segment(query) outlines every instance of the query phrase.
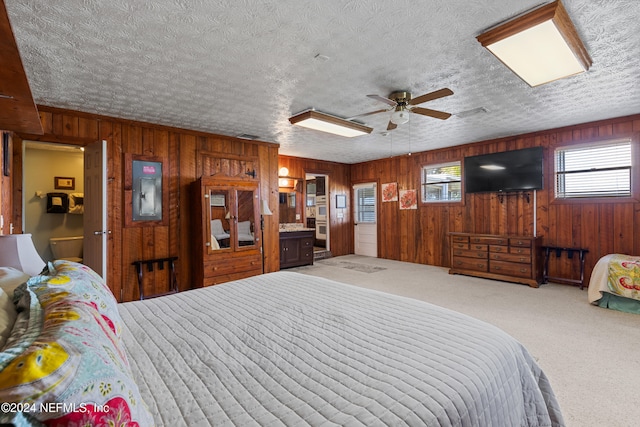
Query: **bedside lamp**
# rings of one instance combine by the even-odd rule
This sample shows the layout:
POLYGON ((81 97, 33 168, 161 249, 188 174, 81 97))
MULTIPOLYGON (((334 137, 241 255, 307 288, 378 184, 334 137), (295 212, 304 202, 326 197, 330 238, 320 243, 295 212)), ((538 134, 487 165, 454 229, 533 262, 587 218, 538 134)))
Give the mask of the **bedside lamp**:
POLYGON ((25 273, 31 276, 39 275, 45 266, 45 263, 36 250, 33 243, 31 234, 13 234, 9 235, 0 235, 0 266, 12 267, 25 273))

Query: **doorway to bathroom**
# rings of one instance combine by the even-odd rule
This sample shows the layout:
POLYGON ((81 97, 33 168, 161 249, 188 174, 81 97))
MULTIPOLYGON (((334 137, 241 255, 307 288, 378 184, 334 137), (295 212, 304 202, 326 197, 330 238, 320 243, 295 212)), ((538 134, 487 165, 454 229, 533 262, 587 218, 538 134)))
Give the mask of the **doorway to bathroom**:
POLYGON ((65 251, 65 247, 70 250, 72 240, 60 240, 64 238, 82 238, 84 234, 84 153, 81 147, 56 143, 29 141, 23 141, 23 218, 22 230, 26 233, 31 233, 34 244, 41 257, 46 261, 59 257, 83 259, 82 247, 78 241, 74 242, 75 254, 65 251), (59 253, 67 255, 61 257, 59 253))
POLYGON ((22 229, 24 233, 30 233, 37 249, 42 258, 47 261, 56 258, 79 259, 102 277, 106 277, 107 267, 107 242, 108 238, 106 205, 107 201, 106 176, 106 141, 98 140, 83 147, 69 144, 24 140, 22 146, 23 169, 22 174, 22 229))

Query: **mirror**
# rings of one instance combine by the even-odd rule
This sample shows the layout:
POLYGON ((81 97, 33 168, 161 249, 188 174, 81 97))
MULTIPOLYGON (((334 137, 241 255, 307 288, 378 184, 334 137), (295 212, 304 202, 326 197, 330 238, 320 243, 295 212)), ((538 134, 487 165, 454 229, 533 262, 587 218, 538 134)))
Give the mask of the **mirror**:
POLYGON ((229 203, 229 195, 227 190, 218 189, 209 191, 210 208, 209 213, 211 239, 209 247, 211 251, 230 247, 230 228, 229 223, 230 217, 230 213, 228 209, 229 203))
POLYGON ((237 193, 237 238, 238 246, 247 246, 255 244, 255 233, 254 214, 255 210, 254 201, 254 191, 238 190, 237 193))
POLYGON ((301 196, 300 192, 294 191, 296 192, 279 192, 279 223, 289 223, 302 222, 302 211, 301 196))

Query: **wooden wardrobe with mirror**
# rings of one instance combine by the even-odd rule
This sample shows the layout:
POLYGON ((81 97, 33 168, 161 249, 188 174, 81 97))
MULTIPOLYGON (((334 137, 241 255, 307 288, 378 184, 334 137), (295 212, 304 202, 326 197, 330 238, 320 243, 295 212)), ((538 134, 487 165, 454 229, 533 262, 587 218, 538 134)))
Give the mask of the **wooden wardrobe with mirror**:
POLYGON ((201 178, 193 183, 194 215, 193 219, 196 248, 193 261, 195 287, 213 285, 256 275, 262 274, 261 238, 259 206, 259 187, 256 181, 225 179, 211 176, 201 178))

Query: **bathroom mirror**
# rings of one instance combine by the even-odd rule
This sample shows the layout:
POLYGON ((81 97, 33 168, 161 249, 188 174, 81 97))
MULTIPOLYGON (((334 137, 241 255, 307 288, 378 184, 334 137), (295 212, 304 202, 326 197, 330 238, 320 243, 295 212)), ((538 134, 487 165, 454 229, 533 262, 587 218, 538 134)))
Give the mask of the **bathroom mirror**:
POLYGON ((291 192, 279 192, 279 223, 283 224, 286 223, 291 223, 302 222, 302 197, 301 193, 297 191, 291 192))

